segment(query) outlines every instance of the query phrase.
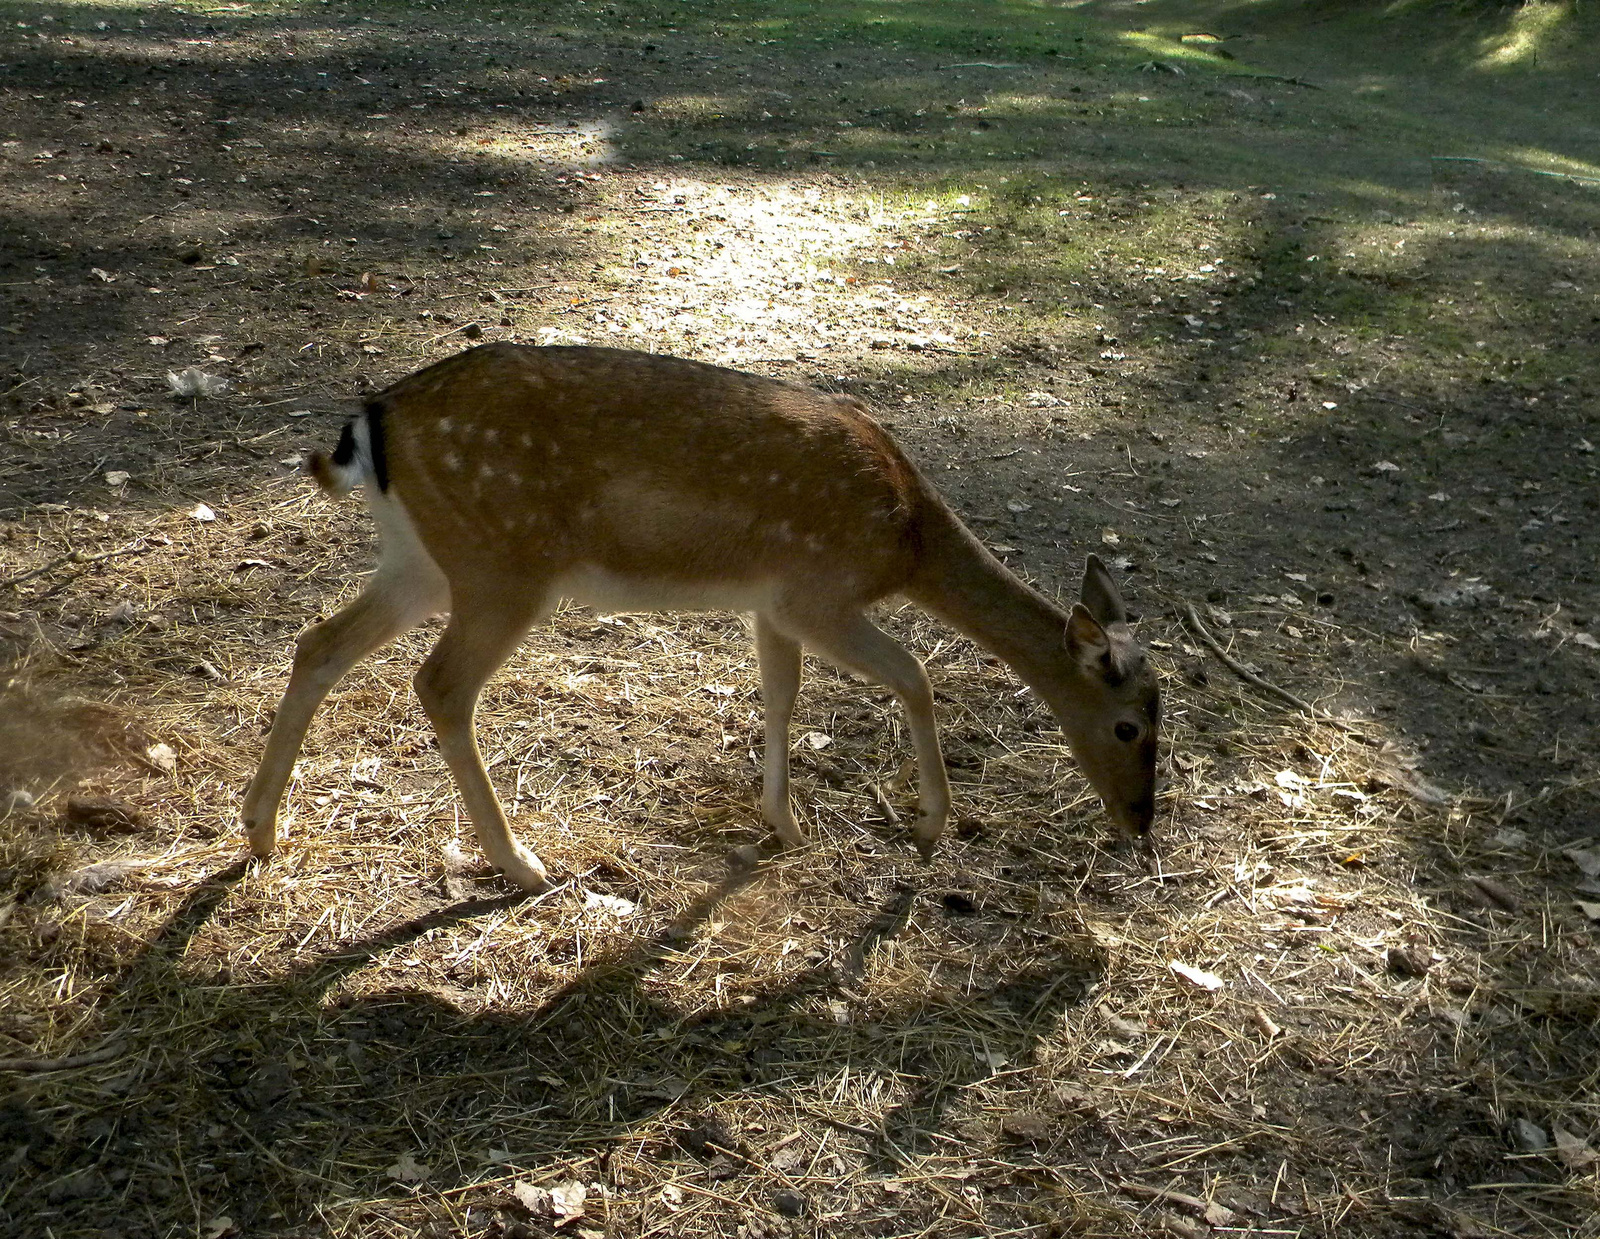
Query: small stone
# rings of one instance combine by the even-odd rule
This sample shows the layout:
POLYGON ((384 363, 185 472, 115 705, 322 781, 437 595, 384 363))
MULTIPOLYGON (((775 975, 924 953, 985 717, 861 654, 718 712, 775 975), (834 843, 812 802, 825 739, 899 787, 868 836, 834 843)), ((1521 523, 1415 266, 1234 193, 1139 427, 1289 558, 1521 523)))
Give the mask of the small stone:
POLYGON ((754 845, 746 845, 735 846, 729 850, 727 860, 730 871, 737 873, 747 873, 758 867, 761 861, 761 854, 759 848, 754 845))
POLYGON ((1000 1128, 1003 1136, 1016 1143, 1045 1144, 1052 1139, 1056 1127, 1044 1115, 1028 1112, 1014 1112, 1001 1120, 1000 1128))
POLYGON ((789 1218, 799 1218, 805 1216, 807 1209, 807 1202, 805 1197, 797 1192, 789 1190, 781 1190, 773 1195, 772 1204, 774 1210, 782 1216, 789 1218))

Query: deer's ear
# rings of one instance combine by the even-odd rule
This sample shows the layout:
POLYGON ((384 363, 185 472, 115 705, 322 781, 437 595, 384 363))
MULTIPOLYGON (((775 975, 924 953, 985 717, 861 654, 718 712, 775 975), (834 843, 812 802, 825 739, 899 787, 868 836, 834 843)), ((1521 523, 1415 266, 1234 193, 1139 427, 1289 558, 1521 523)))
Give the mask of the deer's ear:
POLYGON ((1069 615, 1065 630, 1064 643, 1067 649, 1084 665, 1108 659, 1110 650, 1110 638, 1105 628, 1089 611, 1083 604, 1074 605, 1069 615))
POLYGON ((1089 554, 1081 591, 1082 606, 1102 625, 1127 622, 1126 608, 1118 587, 1108 570, 1098 556, 1089 554))

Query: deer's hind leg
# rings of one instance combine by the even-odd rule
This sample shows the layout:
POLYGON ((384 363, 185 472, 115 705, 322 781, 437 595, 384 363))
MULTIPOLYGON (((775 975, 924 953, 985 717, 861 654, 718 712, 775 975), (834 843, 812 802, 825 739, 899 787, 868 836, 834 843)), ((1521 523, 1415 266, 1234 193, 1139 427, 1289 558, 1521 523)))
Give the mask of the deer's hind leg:
POLYGON ((541 591, 519 591, 518 600, 508 601, 503 597, 456 596, 447 629, 414 679, 415 690, 435 729, 441 753, 448 764, 486 859, 522 889, 537 893, 550 887, 546 869, 536 854, 513 839, 505 814, 488 776, 475 736, 475 709, 484 684, 515 650, 530 627, 549 611, 541 591))
POLYGON ((764 614, 756 614, 756 642, 760 669, 765 722, 764 770, 762 798, 762 815, 767 824, 785 846, 800 847, 805 840, 792 812, 789 788, 789 731, 801 677, 802 653, 800 644, 777 629, 764 614))

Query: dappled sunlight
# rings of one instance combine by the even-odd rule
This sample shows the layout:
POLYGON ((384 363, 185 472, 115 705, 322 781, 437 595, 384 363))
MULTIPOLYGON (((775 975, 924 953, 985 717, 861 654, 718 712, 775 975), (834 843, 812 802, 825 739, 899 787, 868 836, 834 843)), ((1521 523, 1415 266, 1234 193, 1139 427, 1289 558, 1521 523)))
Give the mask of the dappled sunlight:
POLYGON ((1158 56, 1171 66, 1182 68, 1225 69, 1231 57, 1219 54, 1217 41, 1209 35, 1194 35, 1179 31, 1167 34, 1143 30, 1121 32, 1119 37, 1125 45, 1152 56, 1158 56))
POLYGON ((753 105, 753 95, 748 92, 742 95, 728 93, 706 94, 664 94, 652 100, 652 111, 666 121, 697 122, 722 119, 731 115, 742 115, 753 105))
MULTIPOLYGON (((1566 1235, 1592 1215, 1597 911, 1593 753, 1600 744, 1600 599, 1595 580, 1600 304, 1593 67, 1561 79, 1550 67, 1568 27, 1532 26, 1480 50, 1515 14, 1505 5, 888 0, 606 0, 48 5, 0 0, 9 110, 0 169, 0 668, 73 712, 46 716, 0 684, 0 728, 121 737, 103 765, 0 764, 0 1072, 38 1069, 0 1099, 0 1231, 57 1233, 627 1234, 772 1239, 818 1226, 871 1239, 1195 1232, 1566 1235), (929 865, 906 846, 916 787, 894 698, 809 658, 796 721, 795 802, 815 845, 763 852, 761 679, 739 616, 611 615, 559 606, 489 683, 477 712, 485 762, 522 836, 545 849, 564 885, 536 900, 498 898, 410 680, 441 628, 425 622, 338 684, 292 776, 287 847, 270 865, 239 866, 238 805, 305 622, 361 588, 373 555, 369 515, 319 495, 300 472, 372 393, 468 346, 618 346, 716 363, 860 398, 992 554, 1053 599, 1074 600, 1090 551, 1113 572, 1163 687, 1163 778, 1153 853, 1105 854, 1103 817, 1047 710, 986 650, 905 602, 874 618, 928 666, 959 810, 929 865), (549 1188, 589 1199, 558 1226, 549 1188), (183 395, 186 369, 228 387, 183 395)), ((491 525, 464 529, 455 572, 481 552, 494 518, 545 510, 519 475, 471 491, 491 525)))
POLYGON ((1600 185, 1600 161, 1584 160, 1543 148, 1509 145, 1501 149, 1501 159, 1512 169, 1525 169, 1536 173, 1547 174, 1553 173, 1600 185))
POLYGON ((864 195, 778 186, 739 186, 676 178, 639 187, 630 220, 613 219, 606 230, 618 254, 611 278, 629 290, 629 309, 596 310, 574 331, 590 341, 688 353, 735 364, 821 359, 832 351, 853 352, 863 349, 938 350, 973 335, 947 296, 896 293, 891 280, 906 243, 899 234, 906 219, 925 226, 949 225, 938 205, 892 208, 864 195))
POLYGON ((1536 66, 1541 52, 1550 40, 1572 16, 1574 5, 1567 0, 1531 0, 1517 7, 1508 15, 1506 30, 1482 40, 1479 64, 1482 68, 1496 69, 1536 66))
POLYGON ((594 167, 615 162, 619 157, 614 141, 614 125, 606 120, 574 120, 554 125, 515 125, 510 132, 473 133, 454 139, 440 139, 436 145, 439 152, 462 157, 497 156, 506 160, 564 167, 594 167))

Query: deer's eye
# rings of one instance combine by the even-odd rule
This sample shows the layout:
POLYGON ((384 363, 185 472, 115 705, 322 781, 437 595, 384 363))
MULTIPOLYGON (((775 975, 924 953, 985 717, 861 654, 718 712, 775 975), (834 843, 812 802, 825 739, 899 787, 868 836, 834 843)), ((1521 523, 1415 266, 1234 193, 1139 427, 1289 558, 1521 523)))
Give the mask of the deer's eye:
POLYGON ((1125 743, 1131 743, 1137 739, 1140 733, 1137 724, 1125 721, 1116 723, 1114 730, 1117 739, 1125 743))

